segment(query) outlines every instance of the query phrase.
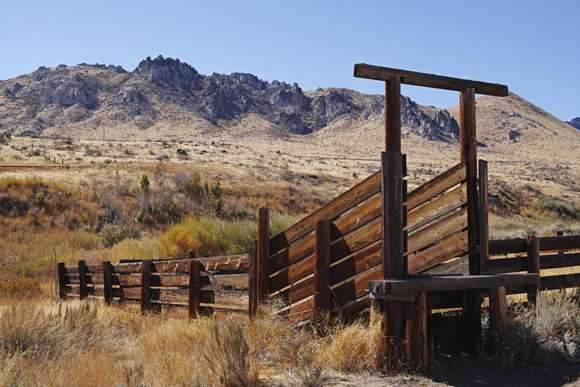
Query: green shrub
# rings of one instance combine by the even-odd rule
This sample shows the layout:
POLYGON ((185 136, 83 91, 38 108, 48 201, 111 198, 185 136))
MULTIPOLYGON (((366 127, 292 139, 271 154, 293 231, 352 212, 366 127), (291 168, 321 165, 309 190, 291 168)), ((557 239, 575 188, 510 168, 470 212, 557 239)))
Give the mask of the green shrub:
POLYGON ((548 196, 542 196, 536 200, 535 207, 536 209, 545 213, 551 213, 556 216, 574 220, 580 220, 580 209, 579 209, 572 205, 548 196))
POLYGON ((99 233, 101 241, 101 245, 106 248, 111 247, 120 242, 126 239, 140 239, 141 233, 138 229, 129 224, 123 224, 117 225, 109 224, 105 224, 101 229, 99 233))

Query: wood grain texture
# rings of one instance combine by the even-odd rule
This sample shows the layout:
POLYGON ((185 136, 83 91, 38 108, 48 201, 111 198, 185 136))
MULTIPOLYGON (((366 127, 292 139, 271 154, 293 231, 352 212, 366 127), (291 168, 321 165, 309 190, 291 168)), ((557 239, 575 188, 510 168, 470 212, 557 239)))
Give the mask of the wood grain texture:
POLYGON ((257 298, 259 302, 266 299, 270 291, 270 254, 269 250, 270 244, 270 216, 269 209, 265 207, 260 207, 258 214, 258 229, 257 252, 258 257, 257 260, 258 264, 257 279, 258 283, 257 290, 257 298))
MULTIPOLYGON (((539 277, 540 271, 540 239, 534 236, 528 235, 527 240, 527 269, 528 273, 536 273, 539 277)), ((540 280, 536 283, 528 285, 528 302, 535 303, 537 298, 537 294, 541 287, 540 280)))
POLYGON ((385 81, 389 80, 392 76, 400 77, 402 84, 406 84, 447 90, 462 91, 468 88, 473 88, 477 94, 490 95, 504 97, 509 95, 508 87, 504 85, 462 79, 403 70, 365 64, 356 64, 354 67, 354 77, 385 81))
POLYGON ((410 232, 414 230, 418 227, 426 224, 448 213, 452 206, 457 205, 464 205, 467 201, 467 184, 463 184, 459 186, 441 196, 407 213, 407 225, 406 229, 410 232))
POLYGON ((201 265, 198 259, 192 259, 189 261, 188 296, 188 316, 190 319, 197 318, 199 313, 200 299, 200 291, 201 287, 200 282, 200 273, 201 265))
POLYGON ((65 300, 67 297, 67 275, 66 277, 67 269, 65 263, 61 262, 57 264, 58 276, 58 296, 61 300, 65 300))
POLYGON ((151 308, 151 301, 152 297, 151 286, 151 273, 153 270, 153 263, 149 260, 143 260, 141 267, 141 285, 140 289, 141 311, 142 314, 147 313, 151 308))
POLYGON ((86 265, 84 260, 80 260, 79 262, 78 260, 79 281, 80 287, 79 292, 80 290, 80 299, 82 300, 86 298, 88 293, 87 292, 87 282, 86 265))
POLYGON ((406 329, 406 355, 408 371, 413 372, 426 373, 428 364, 427 344, 426 292, 419 292, 415 294, 415 300, 409 305, 407 314, 406 329))
POLYGON ((385 151, 390 152, 401 152, 401 78, 395 75, 391 75, 385 81, 385 151))
POLYGON ((381 183, 382 191, 382 225, 383 255, 382 272, 384 278, 401 278, 405 275, 403 259, 404 247, 403 229, 404 225, 403 208, 403 179, 402 154, 398 152, 381 152, 381 165, 382 179, 381 183))
POLYGON ((504 339, 508 332, 507 303, 507 291, 506 287, 498 287, 496 288, 490 288, 489 307, 489 315, 492 351, 496 353, 499 353, 503 345, 504 339))
POLYGON ((441 174, 410 192, 405 203, 409 212, 418 206, 430 200, 456 185, 466 181, 466 163, 464 159, 463 161, 441 174))
POLYGON ((314 311, 329 311, 330 307, 330 261, 331 263, 330 250, 331 224, 330 220, 320 220, 316 222, 315 235, 316 242, 315 257, 315 277, 314 306, 314 311))
POLYGON ((488 174, 487 161, 483 160, 479 160, 479 219, 480 225, 479 250, 480 266, 481 272, 486 272, 489 259, 489 219, 488 215, 489 211, 488 198, 488 174))
POLYGON ((408 238, 408 242, 407 255, 413 253, 449 236, 455 233, 463 230, 467 228, 467 209, 463 208, 458 211, 446 216, 436 222, 417 232, 412 234, 408 238))
POLYGON ((408 270, 409 274, 416 274, 428 269, 457 256, 466 254, 468 250, 467 232, 464 232, 451 238, 413 256, 408 257, 408 270))
POLYGON ((107 262, 103 262, 103 276, 104 296, 105 304, 109 305, 113 298, 112 267, 110 261, 105 261, 107 262))
POLYGON ((258 306, 257 291, 258 283, 257 278, 258 274, 257 272, 258 268, 257 253, 257 241, 254 241, 250 247, 249 252, 250 262, 248 283, 249 287, 248 292, 249 302, 248 307, 250 319, 256 316, 258 306))
POLYGON ((489 253, 491 256, 498 255, 503 255, 515 253, 527 253, 527 243, 525 238, 514 238, 516 239, 500 240, 489 240, 489 253))

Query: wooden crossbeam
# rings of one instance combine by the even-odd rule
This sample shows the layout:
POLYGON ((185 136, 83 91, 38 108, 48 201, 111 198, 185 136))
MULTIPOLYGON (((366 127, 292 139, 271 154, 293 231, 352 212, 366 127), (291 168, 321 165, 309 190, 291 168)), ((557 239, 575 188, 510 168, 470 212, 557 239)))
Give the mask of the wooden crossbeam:
POLYGON ((393 77, 400 77, 400 83, 405 84, 449 90, 459 91, 463 91, 469 88, 473 88, 477 94, 481 94, 504 97, 509 95, 509 91, 506 85, 488 83, 423 73, 364 64, 356 64, 354 68, 354 77, 386 81, 393 77))

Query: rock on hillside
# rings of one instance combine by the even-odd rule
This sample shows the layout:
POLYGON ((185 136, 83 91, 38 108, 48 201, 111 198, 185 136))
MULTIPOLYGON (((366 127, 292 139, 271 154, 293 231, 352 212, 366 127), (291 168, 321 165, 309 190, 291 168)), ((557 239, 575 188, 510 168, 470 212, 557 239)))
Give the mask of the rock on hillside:
MULTIPOLYGON (((177 59, 158 57, 154 59, 148 58, 139 63, 133 72, 128 73, 120 66, 83 63, 73 67, 62 65, 52 68, 41 67, 33 73, 2 82, 0 86, 0 126, 2 130, 22 135, 74 135, 79 130, 100 134, 103 129, 115 127, 119 130, 155 131, 159 127, 183 127, 200 126, 208 130, 225 130, 252 113, 262 116, 265 120, 290 132, 302 135, 317 131, 340 119, 374 121, 384 118, 384 102, 381 96, 364 95, 350 90, 333 88, 304 93, 298 85, 278 81, 266 82, 251 74, 242 73, 201 75, 192 66, 177 59)), ((428 139, 456 139, 459 129, 456 121, 446 110, 438 110, 430 116, 406 96, 401 99, 404 131, 408 134, 413 133, 428 139)))
POLYGON ((580 130, 580 117, 576 117, 578 118, 575 118, 570 121, 566 122, 568 124, 575 128, 580 130))

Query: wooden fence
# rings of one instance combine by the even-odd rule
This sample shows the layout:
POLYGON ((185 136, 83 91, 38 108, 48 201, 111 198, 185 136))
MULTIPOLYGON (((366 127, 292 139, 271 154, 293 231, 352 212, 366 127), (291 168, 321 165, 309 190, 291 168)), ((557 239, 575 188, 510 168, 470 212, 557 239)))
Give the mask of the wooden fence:
POLYGON ((106 263, 94 265, 86 265, 84 261, 79 261, 77 266, 67 266, 63 263, 58 263, 59 287, 59 295, 61 299, 77 297, 81 299, 103 298, 106 303, 114 303, 145 312, 159 312, 172 315, 188 316, 194 318, 199 314, 208 314, 220 318, 231 315, 248 316, 248 272, 250 263, 247 255, 178 260, 146 260, 127 263, 106 263))

